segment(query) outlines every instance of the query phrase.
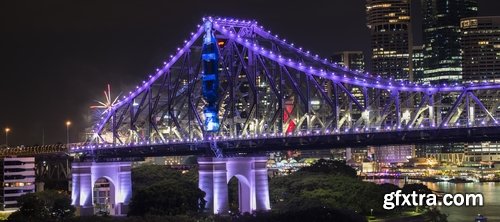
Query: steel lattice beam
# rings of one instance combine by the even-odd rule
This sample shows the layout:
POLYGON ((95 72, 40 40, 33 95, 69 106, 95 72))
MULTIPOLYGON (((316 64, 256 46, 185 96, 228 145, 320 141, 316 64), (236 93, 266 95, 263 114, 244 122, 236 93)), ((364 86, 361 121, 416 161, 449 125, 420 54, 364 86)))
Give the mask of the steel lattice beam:
POLYGON ((382 130, 397 133, 410 130, 437 130, 451 128, 498 127, 498 97, 491 96, 500 93, 500 85, 490 84, 443 85, 428 85, 394 80, 346 69, 310 53, 266 31, 255 22, 216 18, 206 18, 212 21, 220 52, 219 65, 219 90, 220 98, 217 102, 221 123, 219 132, 209 137, 203 128, 204 118, 202 108, 206 103, 201 96, 200 66, 202 26, 200 26, 170 60, 165 62, 163 66, 110 109, 103 112, 102 117, 95 125, 92 138, 84 147, 118 146, 123 147, 141 144, 191 143, 201 141, 209 141, 216 137, 237 139, 249 136, 282 135, 307 136, 309 132, 320 132, 324 134, 377 132, 382 130))

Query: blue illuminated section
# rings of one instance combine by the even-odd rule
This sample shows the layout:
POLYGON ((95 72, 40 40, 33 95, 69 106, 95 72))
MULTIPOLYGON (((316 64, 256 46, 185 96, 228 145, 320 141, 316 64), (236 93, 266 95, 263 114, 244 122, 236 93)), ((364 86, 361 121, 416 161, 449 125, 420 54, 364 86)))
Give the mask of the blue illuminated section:
POLYGON ((218 89, 219 85, 218 70, 219 56, 217 44, 217 41, 213 33, 212 22, 207 20, 204 25, 205 35, 203 39, 202 54, 202 65, 203 69, 202 78, 202 93, 204 100, 208 103, 205 107, 203 111, 205 118, 204 127, 206 132, 215 132, 219 131, 220 126, 219 122, 218 113, 218 107, 217 103, 219 99, 218 89))
POLYGON ((218 112, 216 107, 212 107, 208 106, 204 108, 205 121, 204 126, 205 126, 205 130, 209 132, 215 132, 219 130, 219 125, 218 112))

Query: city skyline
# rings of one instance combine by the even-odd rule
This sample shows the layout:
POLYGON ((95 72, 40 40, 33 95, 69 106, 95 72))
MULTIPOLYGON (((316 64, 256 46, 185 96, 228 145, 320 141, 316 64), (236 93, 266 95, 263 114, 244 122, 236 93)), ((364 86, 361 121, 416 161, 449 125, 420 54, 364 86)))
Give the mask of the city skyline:
MULTIPOLYGON (((99 5, 82 5, 82 9, 64 4, 24 6, 6 5, 3 9, 13 9, 2 13, 7 40, 2 43, 3 53, 2 75, 6 84, 2 86, 0 95, 5 98, 4 107, 0 113, 0 126, 12 129, 9 133, 9 145, 23 145, 41 144, 43 136, 46 143, 65 142, 67 129, 65 124, 67 120, 72 120, 71 137, 72 141, 76 140, 76 133, 83 131, 85 125, 83 120, 94 100, 102 98, 102 92, 108 83, 112 85, 114 96, 121 92, 126 92, 151 72, 181 43, 185 35, 194 30, 189 30, 203 14, 241 14, 245 17, 254 18, 268 27, 279 28, 271 31, 289 37, 293 41, 324 56, 330 56, 334 51, 349 50, 362 50, 366 52, 369 47, 369 37, 365 19, 365 1, 357 1, 349 4, 329 3, 312 4, 304 9, 292 3, 288 5, 290 14, 281 18, 274 16, 271 9, 260 11, 258 4, 248 7, 236 5, 210 9, 195 8, 190 16, 181 22, 172 15, 146 15, 148 11, 155 7, 155 4, 135 8, 133 4, 123 5, 108 17, 105 9, 114 9, 114 5, 105 5, 98 10, 99 5), (314 15, 314 11, 321 8, 329 13, 329 8, 336 8, 338 12, 328 16, 314 15), (311 14, 299 18, 293 15, 302 10, 311 14), (65 21, 58 20, 61 16, 76 13, 65 21), (347 16, 352 19, 352 23, 339 22, 347 16), (339 29, 319 29, 329 24, 339 29), (46 10, 38 14, 32 11, 38 7, 46 10), (127 14, 134 15, 123 22, 119 19, 128 18, 127 14), (137 16, 132 14, 133 10, 138 10, 137 16), (316 32, 316 36, 308 35, 316 32)), ((495 3, 480 1, 480 15, 490 15, 494 13, 495 3)), ((157 10, 169 6, 160 4, 157 10)))

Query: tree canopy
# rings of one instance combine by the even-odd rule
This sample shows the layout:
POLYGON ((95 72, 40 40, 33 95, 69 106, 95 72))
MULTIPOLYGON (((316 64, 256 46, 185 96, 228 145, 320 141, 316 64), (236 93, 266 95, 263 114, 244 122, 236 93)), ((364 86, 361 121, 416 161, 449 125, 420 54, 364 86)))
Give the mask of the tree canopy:
POLYGON ((155 165, 144 165, 132 169, 133 193, 131 202, 129 215, 135 215, 139 216, 148 215, 176 215, 185 214, 189 212, 198 212, 204 205, 204 199, 205 193, 198 188, 197 182, 193 181, 192 175, 183 175, 180 171, 171 169, 165 166, 155 165))
POLYGON ((389 184, 379 185, 369 182, 365 182, 356 177, 356 171, 342 161, 328 160, 321 159, 309 167, 303 168, 297 172, 287 176, 281 177, 276 177, 270 180, 270 196, 273 209, 281 212, 306 210, 316 208, 347 209, 366 215, 373 213, 380 214, 385 214, 389 213, 383 207, 384 195, 399 189, 397 186, 389 184))
POLYGON ((320 159, 310 166, 303 168, 299 171, 306 172, 327 173, 333 175, 339 175, 351 177, 356 177, 356 171, 351 167, 347 165, 344 161, 320 159))
POLYGON ((11 214, 8 219, 13 222, 36 222, 40 221, 55 222, 64 221, 74 216, 75 208, 71 204, 71 200, 68 194, 52 190, 48 190, 42 192, 25 194, 19 197, 18 201, 20 208, 19 210, 11 214))

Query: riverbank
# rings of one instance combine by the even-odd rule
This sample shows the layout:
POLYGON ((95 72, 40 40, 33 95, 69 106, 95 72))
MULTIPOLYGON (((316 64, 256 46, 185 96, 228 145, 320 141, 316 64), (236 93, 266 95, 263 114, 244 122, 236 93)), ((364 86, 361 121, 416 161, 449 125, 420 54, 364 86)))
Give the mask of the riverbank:
POLYGON ((419 222, 423 221, 424 217, 424 216, 423 212, 407 211, 403 212, 399 215, 393 215, 386 217, 377 217, 371 216, 367 217, 368 222, 419 222))
MULTIPOLYGON (((444 207, 438 207, 439 210, 448 216, 448 221, 459 222, 471 222, 478 214, 485 215, 488 219, 488 221, 500 221, 500 214, 498 210, 500 207, 500 188, 500 183, 491 182, 459 183, 437 182, 425 182, 414 180, 407 180, 406 183, 422 183, 432 190, 444 193, 481 193, 484 197, 484 206, 474 206, 466 207, 464 206, 460 207, 456 206, 444 207)), ((388 183, 402 187, 405 183, 405 179, 376 179, 374 180, 364 180, 367 181, 379 184, 388 183)))
POLYGON ((367 180, 367 181, 371 180, 388 179, 407 180, 411 180, 423 182, 431 182, 435 183, 439 182, 460 183, 485 183, 496 182, 500 182, 500 179, 476 179, 474 180, 461 178, 459 177, 446 179, 442 179, 434 177, 413 177, 386 175, 382 176, 357 176, 363 180, 367 180))

